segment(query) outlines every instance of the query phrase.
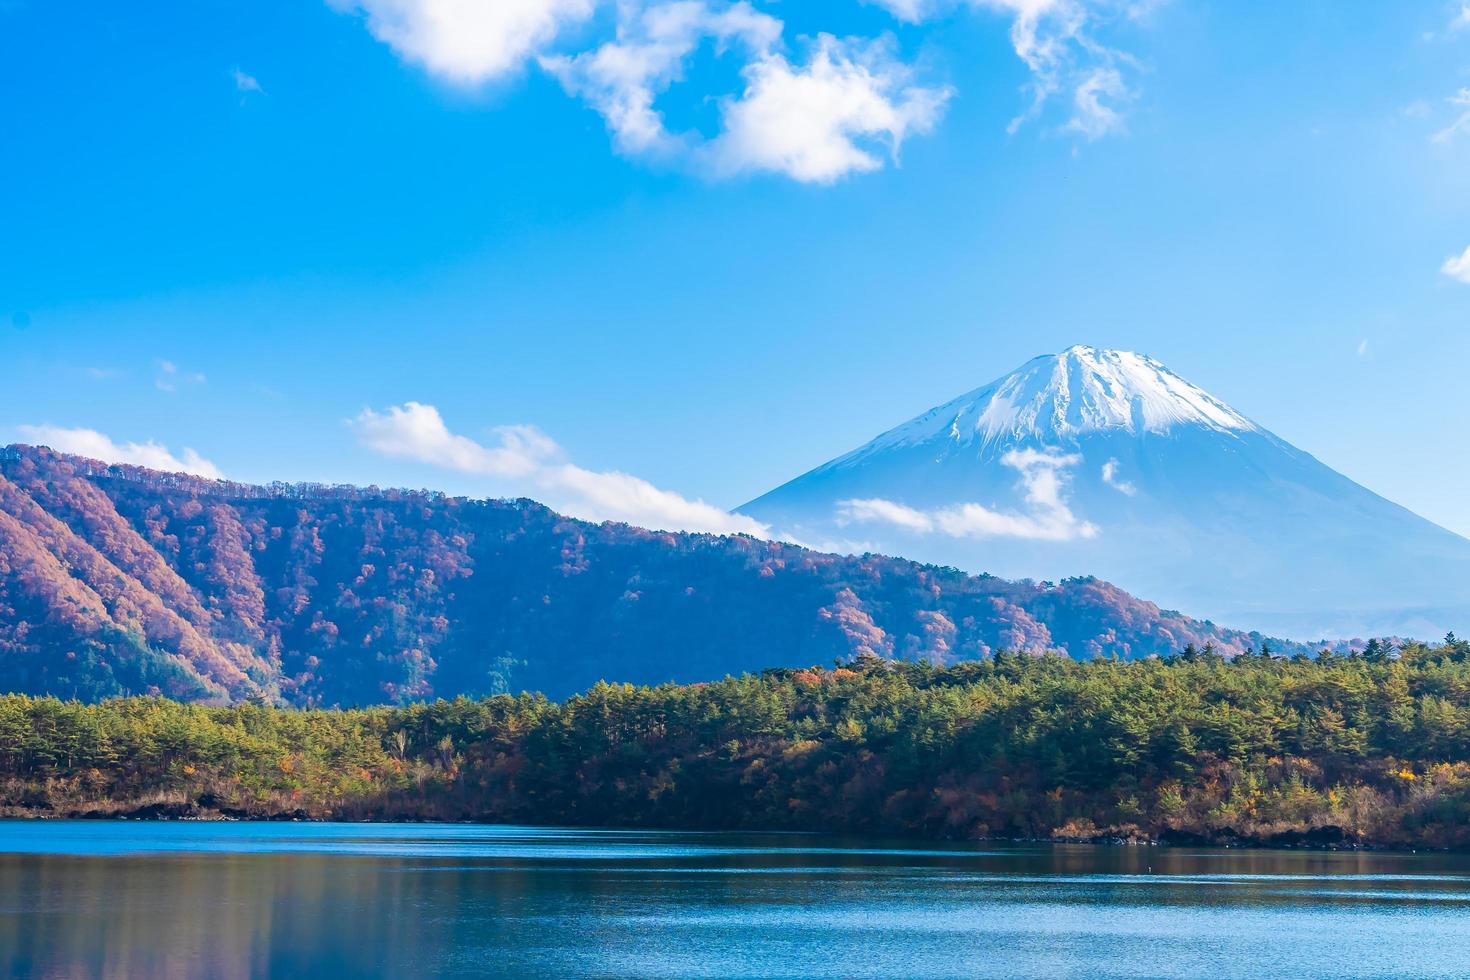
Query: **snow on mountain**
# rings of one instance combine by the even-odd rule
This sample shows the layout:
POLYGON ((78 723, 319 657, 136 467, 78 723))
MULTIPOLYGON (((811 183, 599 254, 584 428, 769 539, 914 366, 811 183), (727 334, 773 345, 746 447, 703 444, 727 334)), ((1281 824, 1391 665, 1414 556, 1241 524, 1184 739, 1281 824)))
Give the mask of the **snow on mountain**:
POLYGON ((1080 346, 1032 360, 1003 378, 945 403, 739 508, 800 542, 826 549, 881 552, 995 574, 1051 579, 1092 573, 1187 612, 1306 638, 1376 633, 1432 635, 1470 624, 1470 543, 1357 485, 1145 355, 1080 346))
POLYGON ((1224 432, 1258 430, 1256 424, 1152 359, 1136 353, 1075 346, 1059 354, 1038 357, 1006 377, 950 401, 875 439, 857 453, 946 438, 957 445, 990 444, 1029 438, 1063 440, 1096 431, 1113 429, 1136 433, 1162 433, 1177 425, 1196 425, 1224 432))

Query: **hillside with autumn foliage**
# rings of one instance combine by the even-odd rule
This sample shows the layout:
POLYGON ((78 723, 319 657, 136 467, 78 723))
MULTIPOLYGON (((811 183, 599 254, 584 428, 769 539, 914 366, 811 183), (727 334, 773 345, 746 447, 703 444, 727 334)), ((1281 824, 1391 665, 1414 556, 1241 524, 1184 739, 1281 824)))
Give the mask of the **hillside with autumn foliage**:
POLYGON ((0 689, 87 699, 142 692, 213 703, 251 700, 303 706, 357 705, 531 690, 559 698, 603 680, 637 683, 704 681, 772 667, 820 664, 866 655, 946 665, 1007 651, 1132 659, 1208 645, 1227 656, 1260 646, 1262 637, 1170 613, 1095 578, 1056 583, 1017 582, 880 556, 835 556, 752 537, 659 532, 572 520, 530 500, 472 500, 433 493, 318 485, 246 485, 95 462, 41 448, 14 446, 0 450, 0 689))
POLYGON ((342 710, 292 710, 248 704, 213 708, 139 696, 92 705, 18 695, 0 695, 0 816, 461 821, 900 834, 940 838, 1029 838, 1338 847, 1470 848, 1470 644, 1451 635, 1440 644, 1374 642, 1360 654, 1280 657, 1192 651, 1173 657, 1126 662, 1008 654, 942 668, 863 655, 837 668, 777 669, 706 684, 642 686, 601 683, 560 703, 526 694, 342 710))

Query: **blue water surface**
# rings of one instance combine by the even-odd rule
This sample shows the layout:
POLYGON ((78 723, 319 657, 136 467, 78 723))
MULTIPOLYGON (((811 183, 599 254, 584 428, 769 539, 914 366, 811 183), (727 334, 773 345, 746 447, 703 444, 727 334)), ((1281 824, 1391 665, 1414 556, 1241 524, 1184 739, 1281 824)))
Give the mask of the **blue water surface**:
POLYGON ((1470 860, 1460 855, 1067 845, 939 844, 801 835, 594 830, 519 826, 192 822, 0 821, 0 974, 19 977, 495 976, 720 977, 1062 976, 1382 977, 1470 976, 1470 860))

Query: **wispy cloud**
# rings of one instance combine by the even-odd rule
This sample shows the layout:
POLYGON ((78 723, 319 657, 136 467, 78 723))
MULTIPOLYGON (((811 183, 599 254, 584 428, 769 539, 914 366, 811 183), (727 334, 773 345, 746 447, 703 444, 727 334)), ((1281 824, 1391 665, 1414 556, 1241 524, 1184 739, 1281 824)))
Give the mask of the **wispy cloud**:
POLYGON ((851 523, 885 523, 916 534, 938 533, 957 538, 976 537, 1009 537, 1034 540, 1063 541, 1096 537, 1100 530, 1093 524, 1075 515, 1065 497, 1068 471, 1081 462, 1081 455, 1024 449, 1007 452, 1000 461, 1020 474, 1018 484, 1026 507, 1024 511, 1003 511, 975 503, 962 503, 939 508, 923 510, 880 498, 843 500, 838 505, 836 517, 839 527, 851 523))
POLYGON ((1012 133, 1039 116, 1054 99, 1064 96, 1072 108, 1059 129, 1093 140, 1124 129, 1123 107, 1135 97, 1123 72, 1139 68, 1137 60, 1128 53, 1098 41, 1098 25, 1109 20, 1142 21, 1162 3, 1154 0, 937 0, 872 0, 901 20, 916 24, 964 7, 1011 17, 1010 39, 1013 50, 1031 72, 1028 107, 1011 120, 1008 128, 1012 133))
POLYGON ((1104 483, 1131 497, 1137 493, 1137 488, 1135 484, 1121 477, 1121 465, 1117 459, 1110 459, 1102 466, 1101 475, 1104 483))
POLYGON ((435 406, 409 401, 381 412, 365 409, 350 423, 362 444, 381 455, 412 460, 524 487, 561 512, 588 520, 616 520, 654 529, 766 535, 770 528, 752 519, 657 487, 644 480, 622 472, 588 470, 567 461, 559 445, 532 426, 504 426, 491 430, 495 441, 488 445, 451 431, 435 406))
POLYGON ((850 523, 885 523, 907 531, 927 534, 934 530, 938 522, 934 512, 921 510, 881 498, 855 498, 840 501, 838 507, 838 522, 840 527, 850 523))
POLYGON ((1430 136, 1433 142, 1442 144, 1451 142, 1457 135, 1470 129, 1470 88, 1462 88, 1454 95, 1445 100, 1455 110, 1455 118, 1447 125, 1430 136))
POLYGON ((1446 259, 1442 265, 1440 270, 1443 274, 1463 283, 1470 284, 1470 247, 1458 255, 1453 255, 1446 259))
POLYGON ((583 98, 604 117, 617 146, 627 153, 673 152, 696 140, 693 134, 670 134, 656 105, 657 97, 682 77, 685 62, 705 38, 712 39, 720 51, 737 49, 748 58, 767 58, 783 32, 783 23, 741 1, 718 11, 701 2, 676 2, 644 8, 624 7, 616 39, 576 56, 545 56, 539 64, 559 79, 567 93, 583 98))
POLYGON ((1117 67, 1103 66, 1086 72, 1073 91, 1073 113, 1063 128, 1093 140, 1124 129, 1124 122, 1119 107, 1131 98, 1132 94, 1117 67))
POLYGON ((48 446, 58 451, 100 460, 104 462, 130 464, 171 472, 181 472, 214 479, 223 478, 219 468, 191 448, 184 448, 181 456, 175 456, 167 447, 152 441, 117 443, 99 431, 87 428, 68 428, 51 425, 23 425, 18 427, 23 438, 35 444, 48 446))
POLYGON ((1451 33, 1457 33, 1470 28, 1470 2, 1465 2, 1461 1, 1457 11, 1449 24, 1448 29, 1451 33))
POLYGON ((1369 342, 1367 338, 1363 338, 1357 346, 1357 354, 1360 358, 1366 356, 1369 350, 1369 342))
POLYGON ((243 95, 252 94, 266 94, 263 88, 255 77, 246 73, 237 67, 232 70, 232 77, 237 91, 243 95))
POLYGON ((864 0, 862 1, 883 8, 900 21, 911 24, 918 24, 934 14, 941 5, 935 0, 864 0))
POLYGON ((158 390, 169 393, 176 393, 181 385, 202 385, 208 380, 203 372, 183 371, 174 362, 164 359, 157 362, 157 371, 154 384, 158 390))

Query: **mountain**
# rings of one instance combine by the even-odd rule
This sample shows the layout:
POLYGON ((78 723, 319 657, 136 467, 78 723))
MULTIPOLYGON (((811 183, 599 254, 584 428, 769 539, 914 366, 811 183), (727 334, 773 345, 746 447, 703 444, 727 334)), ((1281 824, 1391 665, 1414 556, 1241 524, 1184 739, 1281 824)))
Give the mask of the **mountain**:
POLYGON ((794 539, 837 550, 872 550, 1014 577, 1096 575, 1175 609, 1301 637, 1391 634, 1437 636, 1470 620, 1470 542, 1365 489, 1144 355, 1079 346, 1031 361, 1010 374, 927 412, 739 508, 794 539))
POLYGON ((308 485, 255 486, 104 464, 36 447, 0 449, 0 689, 92 699, 131 691, 219 703, 253 698, 298 705, 350 705, 529 689, 560 697, 604 679, 629 682, 698 681, 771 667, 821 664, 866 653, 945 664, 1007 650, 1135 657, 1212 643, 1227 655, 1261 643, 1261 638, 1166 612, 1098 579, 1075 579, 1054 585, 1010 581, 879 556, 843 557, 751 537, 669 533, 567 519, 532 501, 467 500, 433 493, 308 485))

